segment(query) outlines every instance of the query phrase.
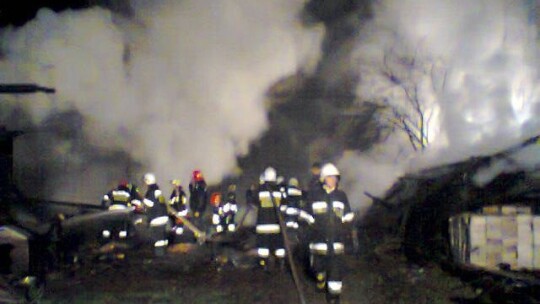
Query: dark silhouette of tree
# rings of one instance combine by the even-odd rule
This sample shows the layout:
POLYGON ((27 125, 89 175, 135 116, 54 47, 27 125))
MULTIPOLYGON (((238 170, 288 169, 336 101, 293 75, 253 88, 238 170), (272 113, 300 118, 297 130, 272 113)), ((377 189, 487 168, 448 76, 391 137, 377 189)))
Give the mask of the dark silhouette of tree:
POLYGON ((444 90, 446 79, 446 72, 441 64, 434 59, 421 56, 418 51, 412 52, 407 52, 397 44, 385 51, 380 61, 374 62, 362 63, 362 78, 369 78, 371 82, 377 83, 377 88, 373 88, 374 92, 369 101, 379 106, 378 117, 379 123, 390 130, 389 134, 396 131, 402 132, 407 136, 413 150, 422 151, 429 145, 430 133, 430 124, 437 110, 434 101, 438 92, 444 90))

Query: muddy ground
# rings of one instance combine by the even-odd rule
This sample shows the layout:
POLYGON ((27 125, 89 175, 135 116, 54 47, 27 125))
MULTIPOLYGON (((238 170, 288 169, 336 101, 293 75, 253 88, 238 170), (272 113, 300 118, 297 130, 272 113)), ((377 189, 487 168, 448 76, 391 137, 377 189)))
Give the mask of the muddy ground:
MULTIPOLYGON (((163 257, 153 257, 150 251, 142 249, 129 253, 124 260, 109 262, 97 262, 84 264, 70 273, 69 271, 51 275, 47 288, 41 302, 47 303, 298 303, 296 289, 289 271, 276 269, 267 273, 257 267, 254 249, 241 249, 225 246, 216 257, 212 253, 212 247, 209 243, 202 246, 194 245, 173 245, 163 257)), ((346 261, 348 271, 344 281, 344 290, 341 303, 469 303, 474 296, 473 291, 458 279, 449 275, 433 264, 422 267, 409 265, 399 250, 399 241, 390 239, 383 242, 374 250, 363 249, 358 255, 347 254, 346 261)), ((301 284, 307 303, 326 303, 324 295, 316 291, 313 283, 305 273, 301 270, 301 284)))

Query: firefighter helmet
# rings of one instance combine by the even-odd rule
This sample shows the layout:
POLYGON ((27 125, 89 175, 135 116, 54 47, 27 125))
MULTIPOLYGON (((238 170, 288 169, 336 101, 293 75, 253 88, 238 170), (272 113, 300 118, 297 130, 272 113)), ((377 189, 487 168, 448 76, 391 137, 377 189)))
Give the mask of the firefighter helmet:
POLYGON ((172 181, 171 179, 171 184, 175 186, 179 186, 181 185, 181 181, 178 179, 173 179, 172 181))
POLYGON ((227 200, 236 200, 236 188, 237 190, 236 184, 231 184, 230 186, 229 184, 227 195, 227 200))
POLYGON ((118 184, 119 187, 127 187, 129 183, 127 179, 121 179, 118 184))
POLYGON ((297 178, 293 177, 289 179, 288 185, 291 186, 295 187, 299 187, 299 182, 297 178))
POLYGON ((336 176, 339 180, 340 174, 340 173, 336 166, 331 163, 327 163, 321 168, 320 181, 323 182, 325 178, 331 176, 336 176))
POLYGON ((194 181, 199 182, 199 181, 203 181, 204 179, 202 172, 199 170, 194 170, 192 173, 192 177, 194 181))
POLYGON ((277 177, 277 173, 275 169, 271 167, 267 167, 269 168, 266 168, 263 174, 263 181, 266 182, 276 182, 277 177))
POLYGON ((212 205, 216 207, 221 203, 221 193, 217 192, 213 192, 210 199, 211 206, 212 205))
POLYGON ((151 185, 156 183, 156 178, 154 174, 152 173, 147 173, 143 176, 143 180, 146 185, 151 185))

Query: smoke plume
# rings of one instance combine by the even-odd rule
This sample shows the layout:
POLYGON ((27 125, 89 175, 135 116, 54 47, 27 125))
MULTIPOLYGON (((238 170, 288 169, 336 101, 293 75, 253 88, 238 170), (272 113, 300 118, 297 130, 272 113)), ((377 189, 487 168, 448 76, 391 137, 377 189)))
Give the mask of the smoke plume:
POLYGON ((186 184, 192 169, 201 169, 211 184, 234 172, 237 156, 247 153, 249 143, 257 138, 267 127, 265 91, 280 78, 300 70, 308 71, 320 52, 321 30, 303 28, 297 19, 304 1, 218 1, 204 0, 172 1, 132 1, 130 18, 119 17, 108 10, 96 8, 58 13, 45 9, 38 12, 37 17, 22 27, 4 30, 1 34, 0 82, 34 82, 57 89, 55 96, 38 95, 21 98, 7 98, 3 108, 4 117, 10 127, 42 126, 60 113, 79 113, 79 125, 63 125, 63 129, 78 131, 78 145, 87 146, 82 153, 72 138, 41 137, 42 146, 53 145, 50 157, 66 163, 62 168, 52 168, 45 179, 55 198, 72 198, 75 186, 79 194, 78 200, 92 199, 107 189, 103 185, 126 175, 139 177, 144 171, 155 171, 160 183, 179 176, 186 184), (12 119, 14 112, 26 112, 25 123, 12 119), (96 160, 96 150, 107 155, 114 154, 110 160, 96 160))
MULTIPOLYGON (((357 92, 360 100, 384 104, 409 116, 413 125, 418 126, 422 119, 427 128, 421 134, 428 143, 423 152, 414 152, 405 133, 398 131, 386 141, 377 146, 377 150, 388 151, 389 155, 385 159, 370 157, 381 152, 344 160, 348 168, 356 168, 358 175, 365 175, 364 181, 354 193, 362 193, 364 189, 380 189, 379 195, 395 180, 393 174, 384 174, 389 163, 408 172, 435 165, 461 160, 474 155, 483 155, 505 148, 540 132, 538 116, 540 109, 538 78, 537 26, 530 13, 532 1, 510 0, 485 1, 449 0, 434 1, 420 0, 385 0, 377 3, 374 9, 374 18, 364 29, 358 40, 356 60, 361 78, 357 92), (405 89, 409 89, 420 102, 424 116, 420 118, 415 114, 405 89), (382 170, 372 169, 382 163, 382 170), (374 175, 381 178, 369 178, 374 175)), ((353 200, 367 202, 367 198, 354 197, 353 200)), ((503 170, 504 164, 498 164, 497 172, 503 170)), ((538 156, 534 154, 535 162, 540 163, 538 156)))

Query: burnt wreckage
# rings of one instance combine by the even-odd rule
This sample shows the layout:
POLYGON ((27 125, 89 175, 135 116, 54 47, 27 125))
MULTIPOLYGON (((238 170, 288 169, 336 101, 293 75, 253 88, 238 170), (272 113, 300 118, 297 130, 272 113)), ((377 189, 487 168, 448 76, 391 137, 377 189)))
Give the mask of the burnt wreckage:
MULTIPOLYGON (((124 208, 120 210, 104 209, 102 205, 54 201, 25 197, 18 189, 13 176, 14 152, 14 143, 17 137, 22 136, 25 132, 8 130, 4 127, 0 127, 0 300, 20 303, 21 295, 29 301, 34 301, 42 296, 47 277, 56 272, 69 272, 86 263, 91 264, 101 260, 122 259, 126 252, 133 248, 140 248, 150 240, 146 225, 146 214, 138 212, 132 208, 124 208), (120 237, 104 237, 106 232, 110 233, 120 231, 120 237)), ((212 249, 218 250, 218 243, 231 242, 230 237, 208 235, 193 225, 187 217, 175 215, 177 221, 181 220, 188 229, 175 243, 181 245, 178 250, 184 250, 197 241, 212 244, 212 249)), ((31 84, 0 85, 0 94, 54 93, 54 89, 46 88, 31 84)), ((242 231, 237 238, 246 238, 242 231)), ((242 245, 243 241, 233 241, 242 245)))
POLYGON ((366 239, 376 248, 385 234, 400 239, 400 249, 410 262, 421 265, 435 262, 480 290, 480 296, 498 297, 502 299, 521 299, 526 302, 540 300, 540 253, 535 241, 540 245, 540 168, 536 159, 536 165, 517 163, 516 157, 528 150, 539 151, 540 136, 536 136, 508 149, 489 156, 473 157, 465 161, 428 169, 401 177, 381 198, 365 193, 375 202, 360 227, 366 234, 366 239), (487 182, 479 182, 477 177, 502 164, 512 169, 495 171, 487 182))
MULTIPOLYGON (((40 295, 44 285, 46 273, 50 259, 48 255, 50 245, 57 239, 59 226, 53 222, 40 225, 31 224, 25 221, 21 215, 31 209, 31 203, 23 197, 14 184, 13 177, 13 144, 16 137, 22 135, 22 131, 8 131, 4 126, 0 130, 0 288, 0 296, 4 299, 8 299, 21 289, 28 300, 32 300, 40 295)), ((42 92, 47 93, 54 93, 54 89, 42 87, 32 84, 12 84, 8 85, 0 85, 0 94, 25 94, 42 92)))
MULTIPOLYGON (((25 132, 9 130, 0 126, 0 298, 18 302, 22 294, 29 302, 38 299, 42 294, 46 279, 48 274, 78 262, 80 258, 92 258, 126 248, 134 240, 130 238, 121 243, 109 242, 96 249, 95 245, 102 229, 134 222, 138 216, 129 210, 121 210, 113 212, 102 210, 100 205, 52 201, 25 197, 18 189, 13 178, 14 144, 17 137, 22 136, 25 132)), ((8 94, 55 93, 55 89, 43 87, 33 84, 1 84, 0 94, 8 94)))

